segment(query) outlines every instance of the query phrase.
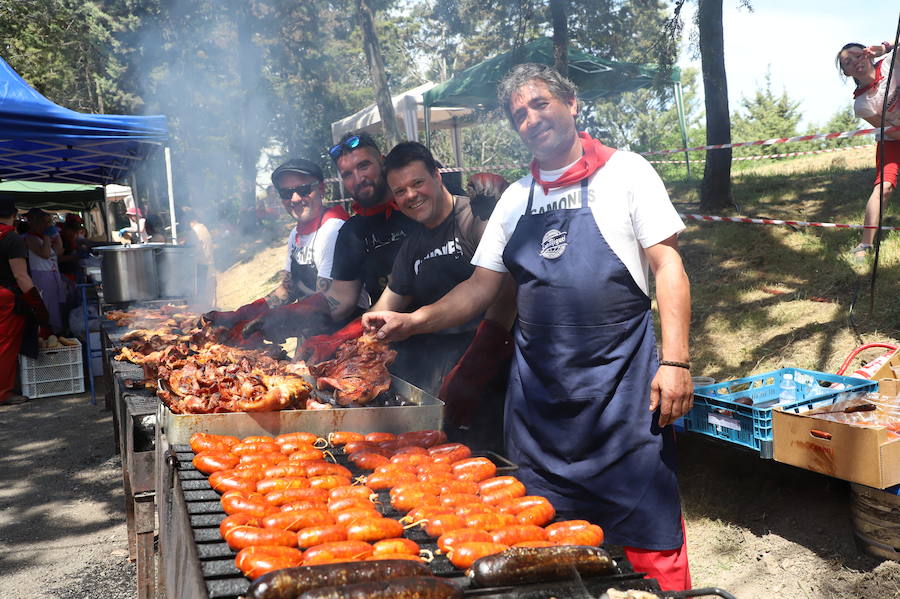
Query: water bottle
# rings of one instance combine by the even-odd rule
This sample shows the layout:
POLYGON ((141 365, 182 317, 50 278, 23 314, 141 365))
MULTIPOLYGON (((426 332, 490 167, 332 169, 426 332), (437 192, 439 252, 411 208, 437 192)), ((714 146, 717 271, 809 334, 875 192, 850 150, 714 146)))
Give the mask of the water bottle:
POLYGON ((796 393, 796 386, 793 378, 793 374, 784 374, 780 385, 779 404, 788 404, 796 401, 797 394, 796 393))

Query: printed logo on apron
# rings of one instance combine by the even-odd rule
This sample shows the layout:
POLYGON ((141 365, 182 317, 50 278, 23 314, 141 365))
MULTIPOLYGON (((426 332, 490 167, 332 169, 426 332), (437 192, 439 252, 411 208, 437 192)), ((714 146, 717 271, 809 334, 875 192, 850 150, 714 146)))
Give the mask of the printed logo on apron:
POLYGON ((552 260, 560 257, 565 251, 568 245, 567 240, 567 233, 556 229, 551 229, 542 236, 541 249, 539 253, 541 257, 552 260))

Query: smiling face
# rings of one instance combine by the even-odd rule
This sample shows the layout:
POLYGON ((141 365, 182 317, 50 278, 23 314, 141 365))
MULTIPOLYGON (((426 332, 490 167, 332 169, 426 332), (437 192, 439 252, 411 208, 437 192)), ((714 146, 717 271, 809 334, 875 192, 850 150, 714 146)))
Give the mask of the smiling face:
POLYGON ((405 166, 390 170, 387 174, 387 183, 401 212, 408 217, 422 224, 428 228, 434 228, 444 221, 452 209, 452 197, 443 185, 439 172, 430 172, 421 160, 415 160, 405 166))
POLYGON ((307 194, 302 194, 295 191, 288 200, 282 199, 282 203, 286 211, 300 224, 306 224, 320 217, 323 211, 322 201, 324 194, 324 185, 316 178, 310 175, 288 172, 281 175, 278 179, 278 191, 306 186, 312 186, 307 194))
POLYGON ((849 77, 853 77, 859 80, 868 80, 874 78, 874 67, 871 60, 866 54, 864 48, 851 47, 841 51, 839 58, 839 62, 843 73, 849 77))
POLYGON ((366 207, 375 207, 385 200, 386 185, 381 170, 382 156, 373 148, 364 146, 343 154, 337 159, 336 164, 345 189, 349 192, 354 200, 366 207))
POLYGON ((532 79, 516 91, 510 98, 509 109, 514 127, 523 141, 543 168, 556 168, 569 163, 564 161, 557 167, 556 162, 569 155, 578 138, 574 118, 577 113, 577 103, 574 98, 568 101, 562 99, 554 95, 542 80, 532 79))

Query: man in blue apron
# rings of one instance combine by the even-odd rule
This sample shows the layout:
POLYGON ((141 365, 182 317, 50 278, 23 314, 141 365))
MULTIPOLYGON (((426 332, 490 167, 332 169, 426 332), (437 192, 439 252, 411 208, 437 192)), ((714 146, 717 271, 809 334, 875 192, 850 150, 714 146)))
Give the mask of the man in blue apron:
POLYGON ((507 394, 505 439, 507 455, 521 466, 519 477, 531 493, 547 496, 561 515, 586 518, 603 526, 608 543, 622 545, 636 570, 646 572, 668 590, 691 588, 677 483, 672 423, 692 407, 688 343, 690 288, 677 247, 677 234, 684 228, 655 170, 641 156, 608 148, 576 128, 577 103, 575 85, 545 65, 525 64, 514 67, 500 85, 497 94, 514 128, 534 155, 530 174, 509 186, 494 210, 472 262, 476 267, 472 276, 434 304, 411 313, 371 312, 363 316, 364 325, 390 341, 439 330, 464 322, 490 305, 509 276, 517 287, 516 345, 507 394), (662 332, 661 349, 657 351, 649 295, 648 267, 654 274, 662 332))
MULTIPOLYGON (((438 164, 427 147, 417 142, 402 142, 393 148, 384 160, 383 171, 397 209, 420 225, 409 230, 395 258, 387 286, 372 310, 405 311, 436 302, 458 284, 470 277, 474 269, 471 260, 484 232, 489 214, 476 215, 468 197, 452 194, 443 183, 438 164)), ((506 294, 484 313, 457 327, 411 338, 395 346, 399 356, 390 367, 391 373, 445 400, 445 429, 452 440, 464 441, 479 449, 501 450, 503 394, 494 388, 490 402, 486 397, 486 387, 503 387, 513 345, 509 332, 513 322, 511 285, 506 294), (484 381, 469 392, 474 377, 484 381), (472 418, 476 404, 479 408, 477 418, 472 418)), ((299 356, 313 363, 329 358, 341 343, 362 333, 359 323, 352 323, 335 334, 310 337, 301 347, 299 356)))

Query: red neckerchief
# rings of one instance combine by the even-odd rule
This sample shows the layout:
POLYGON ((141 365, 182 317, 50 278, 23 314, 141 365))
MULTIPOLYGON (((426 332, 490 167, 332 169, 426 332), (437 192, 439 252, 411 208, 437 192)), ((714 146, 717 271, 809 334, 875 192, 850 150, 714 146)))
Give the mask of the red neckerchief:
POLYGON ((307 235, 316 231, 325 222, 330 219, 336 218, 342 220, 347 220, 349 216, 342 206, 338 205, 328 208, 319 219, 315 219, 307 223, 296 225, 296 231, 297 235, 307 235))
POLYGON ((593 174, 605 164, 616 150, 603 145, 600 141, 593 139, 589 134, 579 131, 578 135, 584 152, 580 159, 554 181, 547 182, 540 179, 538 163, 536 159, 531 162, 531 173, 534 179, 541 187, 546 196, 550 189, 569 186, 593 174))
POLYGON ((15 230, 15 226, 0 223, 0 241, 10 232, 15 230))
POLYGON ((357 202, 353 202, 351 208, 355 214, 358 214, 364 216, 371 216, 381 214, 383 213, 386 219, 390 218, 391 213, 396 209, 396 205, 392 198, 391 200, 372 207, 366 207, 357 202))
POLYGON ((884 61, 882 60, 875 64, 875 79, 870 83, 864 87, 858 88, 854 91, 853 95, 854 99, 862 95, 872 89, 878 86, 883 77, 881 70, 882 65, 884 61))

